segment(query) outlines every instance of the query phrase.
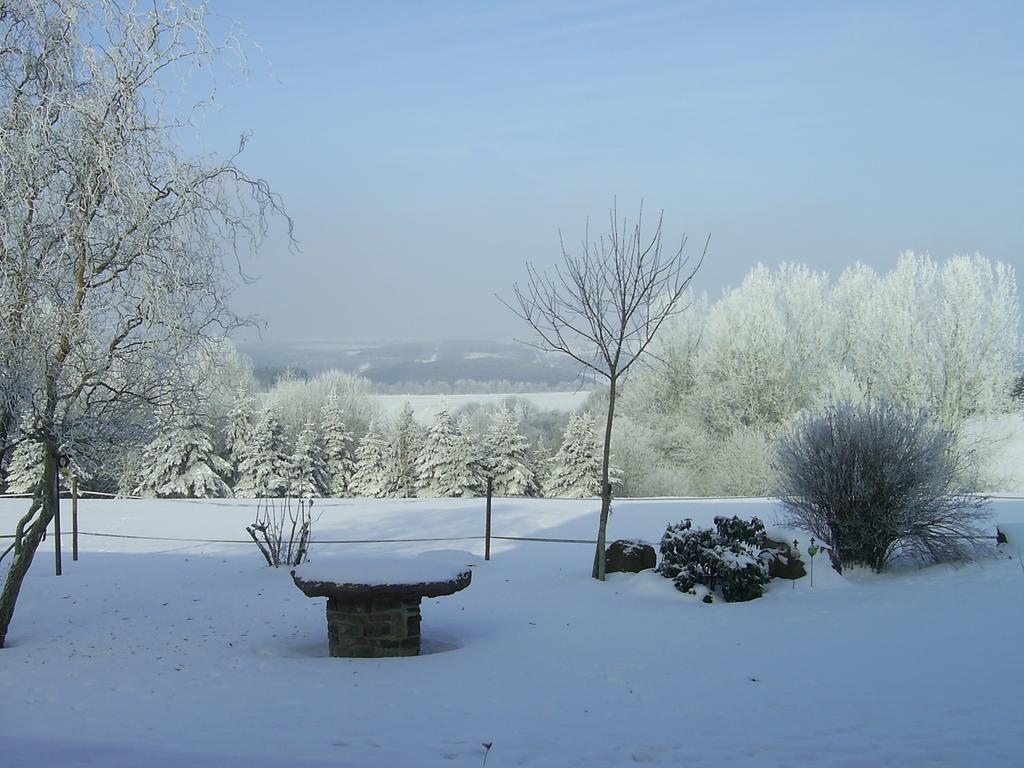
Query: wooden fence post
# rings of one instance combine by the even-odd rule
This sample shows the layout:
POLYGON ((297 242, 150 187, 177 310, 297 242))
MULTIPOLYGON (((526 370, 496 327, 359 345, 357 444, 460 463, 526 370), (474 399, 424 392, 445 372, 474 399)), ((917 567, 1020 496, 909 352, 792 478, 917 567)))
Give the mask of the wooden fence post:
POLYGON ((491 478, 488 478, 486 492, 486 513, 485 536, 485 560, 490 561, 491 534, 492 510, 492 494, 493 482, 491 478))
POLYGON ((60 508, 60 473, 58 469, 55 473, 54 485, 55 499, 56 505, 54 519, 54 540, 55 562, 55 576, 62 576, 61 547, 61 531, 60 508))
POLYGON ((72 510, 72 529, 73 561, 78 561, 78 498, 77 477, 72 477, 71 482, 72 510))

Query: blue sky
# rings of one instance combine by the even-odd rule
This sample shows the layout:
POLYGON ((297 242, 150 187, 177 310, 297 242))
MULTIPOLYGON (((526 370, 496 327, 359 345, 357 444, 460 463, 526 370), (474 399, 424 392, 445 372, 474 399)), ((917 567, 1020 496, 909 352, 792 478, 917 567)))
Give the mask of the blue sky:
POLYGON ((238 292, 238 308, 265 316, 268 338, 507 338, 524 334, 520 323, 494 299, 524 275, 524 261, 553 265, 559 257, 558 231, 575 244, 590 216, 593 232, 603 229, 614 196, 622 214, 663 209, 670 241, 688 232, 694 253, 710 232, 712 247, 694 286, 715 296, 758 263, 802 262, 834 274, 857 259, 886 270, 903 249, 928 250, 934 257, 977 251, 1021 268, 1024 257, 1024 3, 520 2, 251 2, 212 0, 213 11, 238 20, 249 39, 249 75, 221 74, 217 108, 202 124, 204 147, 215 152, 229 149, 243 129, 254 134, 241 163, 280 191, 295 221, 301 254, 289 255, 278 238, 270 241, 254 270, 263 280, 238 292))

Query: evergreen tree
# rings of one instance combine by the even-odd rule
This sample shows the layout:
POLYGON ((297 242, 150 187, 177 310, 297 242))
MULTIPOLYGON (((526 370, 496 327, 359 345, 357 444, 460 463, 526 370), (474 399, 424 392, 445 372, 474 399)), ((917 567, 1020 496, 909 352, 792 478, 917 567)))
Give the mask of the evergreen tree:
POLYGON ((419 497, 450 497, 464 495, 458 482, 459 474, 458 457, 455 450, 457 435, 446 406, 443 402, 423 441, 416 463, 417 480, 416 485, 419 497))
POLYGON ((19 494, 32 493, 42 478, 43 456, 43 445, 37 441, 25 439, 15 447, 7 469, 7 492, 19 494))
POLYGON ((279 497, 285 495, 288 489, 289 460, 285 452, 283 430, 277 418, 274 408, 270 405, 263 412, 249 434, 249 439, 242 447, 239 453, 239 478, 235 488, 235 495, 242 497, 279 497))
POLYGON ((390 443, 386 458, 387 478, 387 495, 402 498, 408 498, 416 496, 417 460, 422 440, 419 427, 415 421, 411 406, 406 402, 391 432, 390 443))
POLYGON ((551 463, 551 469, 544 486, 544 495, 548 497, 562 497, 573 498, 596 497, 601 495, 602 456, 593 418, 589 412, 572 415, 565 429, 562 443, 551 463))
POLYGON ((484 494, 486 484, 486 471, 478 442, 474 435, 467 416, 463 415, 458 421, 453 449, 455 460, 455 475, 453 481, 453 487, 458 491, 452 493, 453 496, 468 497, 484 494))
POLYGON ((369 430, 358 443, 355 466, 349 487, 350 492, 356 497, 382 498, 388 495, 389 485, 385 463, 388 445, 372 421, 369 430))
POLYGON ((229 465, 230 471, 226 478, 230 482, 237 482, 239 475, 239 469, 245 449, 248 444, 252 427, 253 405, 252 396, 243 388, 239 388, 234 401, 228 413, 224 436, 224 451, 222 455, 229 465))
POLYGON ((350 496, 350 484, 355 467, 355 463, 352 450, 352 435, 347 428, 340 400, 335 390, 331 390, 325 402, 322 412, 321 431, 323 448, 329 483, 328 487, 330 495, 334 497, 350 496))
POLYGON ((330 480, 324 456, 323 445, 317 434, 312 418, 308 418, 305 425, 297 438, 295 448, 288 467, 289 495, 300 498, 311 497, 322 497, 329 494, 330 480))
POLYGON ((530 460, 528 441, 520 432, 515 417, 509 409, 503 406, 491 417, 491 424, 485 440, 485 448, 488 471, 493 480, 493 494, 500 496, 537 496, 540 490, 535 471, 530 460))
POLYGON ((143 450, 143 462, 139 486, 133 491, 140 495, 151 495, 168 498, 198 498, 223 497, 231 495, 231 490, 222 477, 230 471, 230 465, 215 452, 212 441, 203 427, 193 420, 183 422, 175 421, 158 429, 158 436, 143 450))

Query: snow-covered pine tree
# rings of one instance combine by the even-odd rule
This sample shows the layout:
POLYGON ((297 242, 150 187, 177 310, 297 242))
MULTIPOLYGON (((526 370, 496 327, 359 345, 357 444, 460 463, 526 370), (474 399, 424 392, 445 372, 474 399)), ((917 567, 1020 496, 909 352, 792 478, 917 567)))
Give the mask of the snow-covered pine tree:
POLYGON ((455 461, 455 474, 453 486, 458 491, 452 496, 469 497, 480 495, 485 492, 486 482, 485 477, 486 473, 480 447, 471 427, 468 416, 462 415, 457 424, 454 447, 455 461))
POLYGON ((357 497, 380 498, 387 496, 389 487, 385 462, 388 445, 372 421, 369 430, 360 440, 356 452, 355 468, 349 486, 351 494, 357 497))
POLYGON ((7 469, 7 492, 20 494, 33 492, 42 478, 43 456, 43 445, 37 441, 25 439, 15 447, 7 469))
POLYGON ((230 473, 226 476, 226 480, 231 483, 236 483, 239 476, 239 467, 252 430, 253 402, 251 395, 243 388, 239 388, 227 416, 227 421, 224 434, 224 450, 222 455, 229 465, 230 473))
POLYGON ((583 498, 601 496, 602 456, 593 418, 589 411, 571 415, 564 432, 562 444, 550 464, 550 472, 544 486, 544 496, 549 497, 583 498))
POLYGON ((485 449, 488 471, 493 480, 493 494, 500 496, 537 496, 540 490, 536 474, 529 456, 529 445, 527 439, 521 434, 515 417, 507 407, 503 406, 492 415, 490 427, 485 440, 485 449))
POLYGON ((328 495, 330 486, 330 480, 325 460, 322 442, 317 433, 312 417, 309 417, 296 440, 295 448, 288 467, 288 494, 297 498, 320 497, 328 495))
POLYGON ((135 494, 171 498, 206 498, 231 496, 231 489, 222 477, 230 471, 230 465, 215 452, 211 438, 197 421, 189 419, 184 421, 174 420, 158 426, 158 436, 143 450, 143 461, 139 486, 133 490, 135 494))
POLYGON ((422 441, 421 431, 415 420, 410 404, 406 401, 401 412, 391 431, 390 444, 386 460, 388 484, 387 495, 402 498, 409 498, 416 495, 417 459, 422 441))
POLYGON ((446 405, 443 401, 441 406, 425 436, 416 463, 416 486, 418 495, 424 497, 450 497, 463 495, 458 479, 459 474, 458 457, 455 451, 457 435, 446 405))
POLYGON ((349 485, 355 468, 352 433, 348 431, 341 402, 335 390, 330 390, 322 410, 321 425, 321 435, 329 483, 329 494, 334 497, 351 496, 349 485))
POLYGON ((251 498, 264 497, 281 497, 287 493, 288 486, 287 482, 289 459, 285 452, 283 429, 272 406, 267 406, 250 432, 249 438, 242 448, 239 455, 239 478, 235 488, 235 496, 251 498))

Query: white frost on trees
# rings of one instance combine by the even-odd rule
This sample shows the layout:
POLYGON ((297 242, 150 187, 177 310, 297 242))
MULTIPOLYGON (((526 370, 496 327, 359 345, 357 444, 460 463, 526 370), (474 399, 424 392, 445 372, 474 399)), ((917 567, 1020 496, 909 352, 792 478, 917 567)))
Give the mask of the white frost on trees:
POLYGON ((527 439, 521 434, 515 417, 507 407, 503 406, 492 415, 490 427, 485 439, 485 456, 489 474, 493 481, 493 494, 499 496, 527 496, 531 497, 539 495, 539 483, 529 455, 529 445, 527 439))
POLYGON ((562 444, 550 463, 550 471, 544 486, 544 496, 549 497, 583 498, 601 496, 602 461, 601 448, 597 435, 593 417, 588 411, 571 415, 565 429, 562 444))
POLYGON ((34 491, 42 477, 43 457, 43 447, 40 442, 26 438, 14 448, 7 471, 7 492, 18 494, 30 493, 34 491))
POLYGON ((391 430, 389 447, 386 456, 387 495, 400 498, 409 498, 416 496, 417 476, 417 460, 422 442, 421 431, 415 420, 411 406, 407 401, 391 430))
POLYGON ((224 436, 224 449, 223 456, 230 468, 230 473, 226 478, 229 482, 237 483, 240 464, 250 439, 250 434, 252 429, 253 407, 253 398, 245 389, 240 388, 237 393, 228 413, 224 436))
POLYGON ((443 401, 432 423, 425 436, 416 461, 416 485, 418 495, 422 497, 458 497, 466 494, 461 482, 461 473, 460 458, 457 451, 458 435, 452 422, 446 403, 443 401))
POLYGON ((298 436, 288 467, 288 495, 298 498, 323 497, 330 493, 330 480, 326 464, 323 446, 312 418, 309 418, 298 436))
POLYGON ((453 495, 463 497, 469 497, 481 495, 485 492, 486 482, 486 473, 480 445, 474 433, 467 416, 463 415, 459 419, 457 424, 454 447, 455 461, 455 472, 454 485, 459 491, 453 495))
POLYGON ((352 433, 348 430, 345 420, 345 414, 336 391, 331 389, 323 406, 321 417, 321 431, 324 456, 328 474, 330 496, 342 497, 351 495, 349 487, 355 467, 352 444, 353 440, 352 433))
POLYGON ((249 498, 272 497, 283 497, 288 489, 289 459, 285 452, 283 430, 277 418, 275 410, 272 406, 267 406, 250 432, 248 442, 241 448, 239 467, 239 479, 235 487, 235 496, 249 498))
POLYGON ((229 464, 215 452, 212 441, 204 428, 193 420, 174 420, 158 426, 158 436, 144 448, 140 484, 133 492, 137 495, 146 495, 167 498, 202 498, 231 496, 231 489, 222 477, 231 470, 229 464))
POLYGON ((349 490, 353 496, 369 498, 382 498, 387 496, 390 486, 385 463, 388 446, 375 423, 371 422, 369 429, 360 440, 356 450, 355 468, 350 483, 349 490))

